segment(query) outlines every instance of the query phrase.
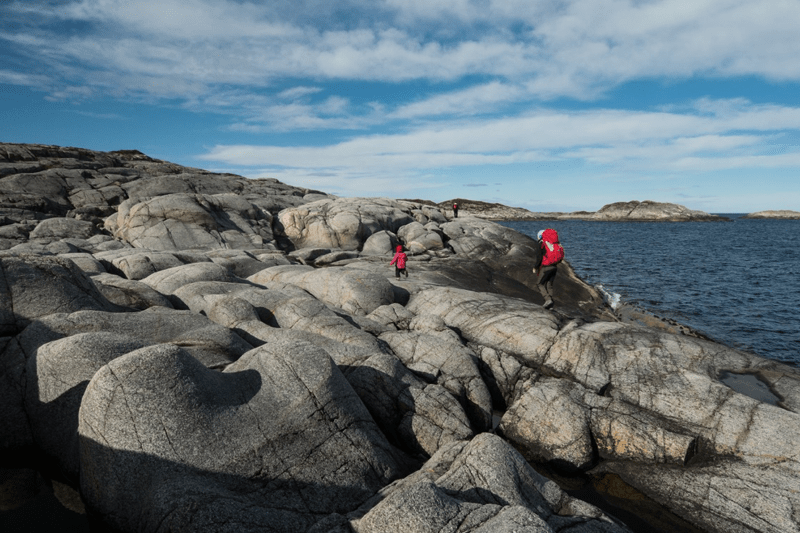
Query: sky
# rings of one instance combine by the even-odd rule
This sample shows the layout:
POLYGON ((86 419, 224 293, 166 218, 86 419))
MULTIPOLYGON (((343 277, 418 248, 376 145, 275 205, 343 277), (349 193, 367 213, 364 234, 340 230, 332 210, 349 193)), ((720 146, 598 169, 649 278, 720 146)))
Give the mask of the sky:
POLYGON ((536 211, 594 211, 609 203, 630 200, 669 202, 712 213, 744 213, 770 209, 800 209, 800 0, 335 0, 59 0, 0 0, 0 142, 50 144, 106 151, 135 148, 152 157, 184 165, 254 178, 264 177, 341 196, 425 199, 439 202, 456 198, 495 202, 536 211))

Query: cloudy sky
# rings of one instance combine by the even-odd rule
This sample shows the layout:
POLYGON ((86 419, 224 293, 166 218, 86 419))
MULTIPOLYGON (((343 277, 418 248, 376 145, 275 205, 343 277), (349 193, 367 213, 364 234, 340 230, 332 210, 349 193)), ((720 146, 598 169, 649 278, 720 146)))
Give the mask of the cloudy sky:
POLYGON ((293 0, 0 0, 0 141, 65 145, 101 150, 137 149, 151 156, 185 165, 255 177, 265 176, 343 196, 382 196, 442 201, 458 197, 524 207, 536 211, 596 210, 613 201, 650 200, 676 203, 714 213, 749 212, 766 209, 800 209, 800 0, 293 0))

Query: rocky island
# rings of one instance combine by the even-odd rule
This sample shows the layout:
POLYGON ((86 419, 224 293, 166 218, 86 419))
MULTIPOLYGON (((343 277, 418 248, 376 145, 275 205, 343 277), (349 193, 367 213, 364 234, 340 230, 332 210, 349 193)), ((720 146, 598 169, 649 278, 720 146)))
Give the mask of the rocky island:
MULTIPOLYGON (((555 310, 544 309, 530 269, 538 250, 534 240, 468 212, 456 219, 431 202, 374 198, 340 198, 270 180, 251 180, 158 161, 136 151, 98 152, 76 148, 0 143, 0 450, 0 518, 12 516, 45 490, 99 532, 248 531, 331 533, 458 532, 786 532, 800 529, 800 370, 678 330, 621 318, 564 262, 557 277, 555 310), (398 243, 409 251, 409 279, 396 280, 388 259, 398 243)), ((614 212, 649 212, 631 205, 615 207, 614 212)))
POLYGON ((678 204, 649 201, 640 201, 618 202, 606 205, 596 212, 580 211, 567 213, 563 212, 534 212, 521 208, 510 207, 500 204, 461 199, 457 199, 437 204, 441 208, 452 211, 452 205, 457 202, 462 213, 489 220, 578 220, 612 222, 687 222, 710 221, 725 221, 730 220, 725 217, 687 208, 678 204))
POLYGON ((765 211, 761 211, 747 214, 742 217, 748 219, 772 219, 795 220, 800 220, 800 212, 789 210, 769 210, 765 211))

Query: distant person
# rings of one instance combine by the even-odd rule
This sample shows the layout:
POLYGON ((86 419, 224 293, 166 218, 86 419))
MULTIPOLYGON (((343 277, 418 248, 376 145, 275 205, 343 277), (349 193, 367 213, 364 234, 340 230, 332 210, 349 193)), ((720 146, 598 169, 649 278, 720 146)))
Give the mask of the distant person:
POLYGON ((538 242, 542 252, 540 261, 533 269, 533 273, 537 275, 537 288, 545 300, 543 306, 546 310, 554 307, 553 294, 553 287, 554 281, 557 271, 557 266, 564 258, 564 250, 559 241, 558 235, 556 231, 550 228, 539 231, 537 235, 538 242))
POLYGON ((395 266, 395 270, 396 278, 400 280, 400 276, 401 272, 407 279, 408 275, 406 268, 407 255, 403 252, 403 248, 400 244, 396 248, 396 252, 390 264, 395 266))
POLYGON ((458 204, 454 202, 453 207, 454 218, 458 218, 458 204))

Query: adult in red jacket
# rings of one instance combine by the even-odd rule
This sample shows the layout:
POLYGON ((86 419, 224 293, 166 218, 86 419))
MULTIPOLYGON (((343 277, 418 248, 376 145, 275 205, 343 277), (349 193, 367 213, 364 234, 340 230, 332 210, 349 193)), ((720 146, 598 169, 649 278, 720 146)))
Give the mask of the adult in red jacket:
POLYGON ((533 273, 537 275, 537 286, 544 299, 543 308, 550 309, 554 306, 553 295, 553 289, 554 281, 557 271, 557 265, 564 257, 564 251, 559 241, 558 235, 556 231, 552 229, 546 229, 538 232, 537 238, 542 251, 541 260, 533 269, 533 273))

